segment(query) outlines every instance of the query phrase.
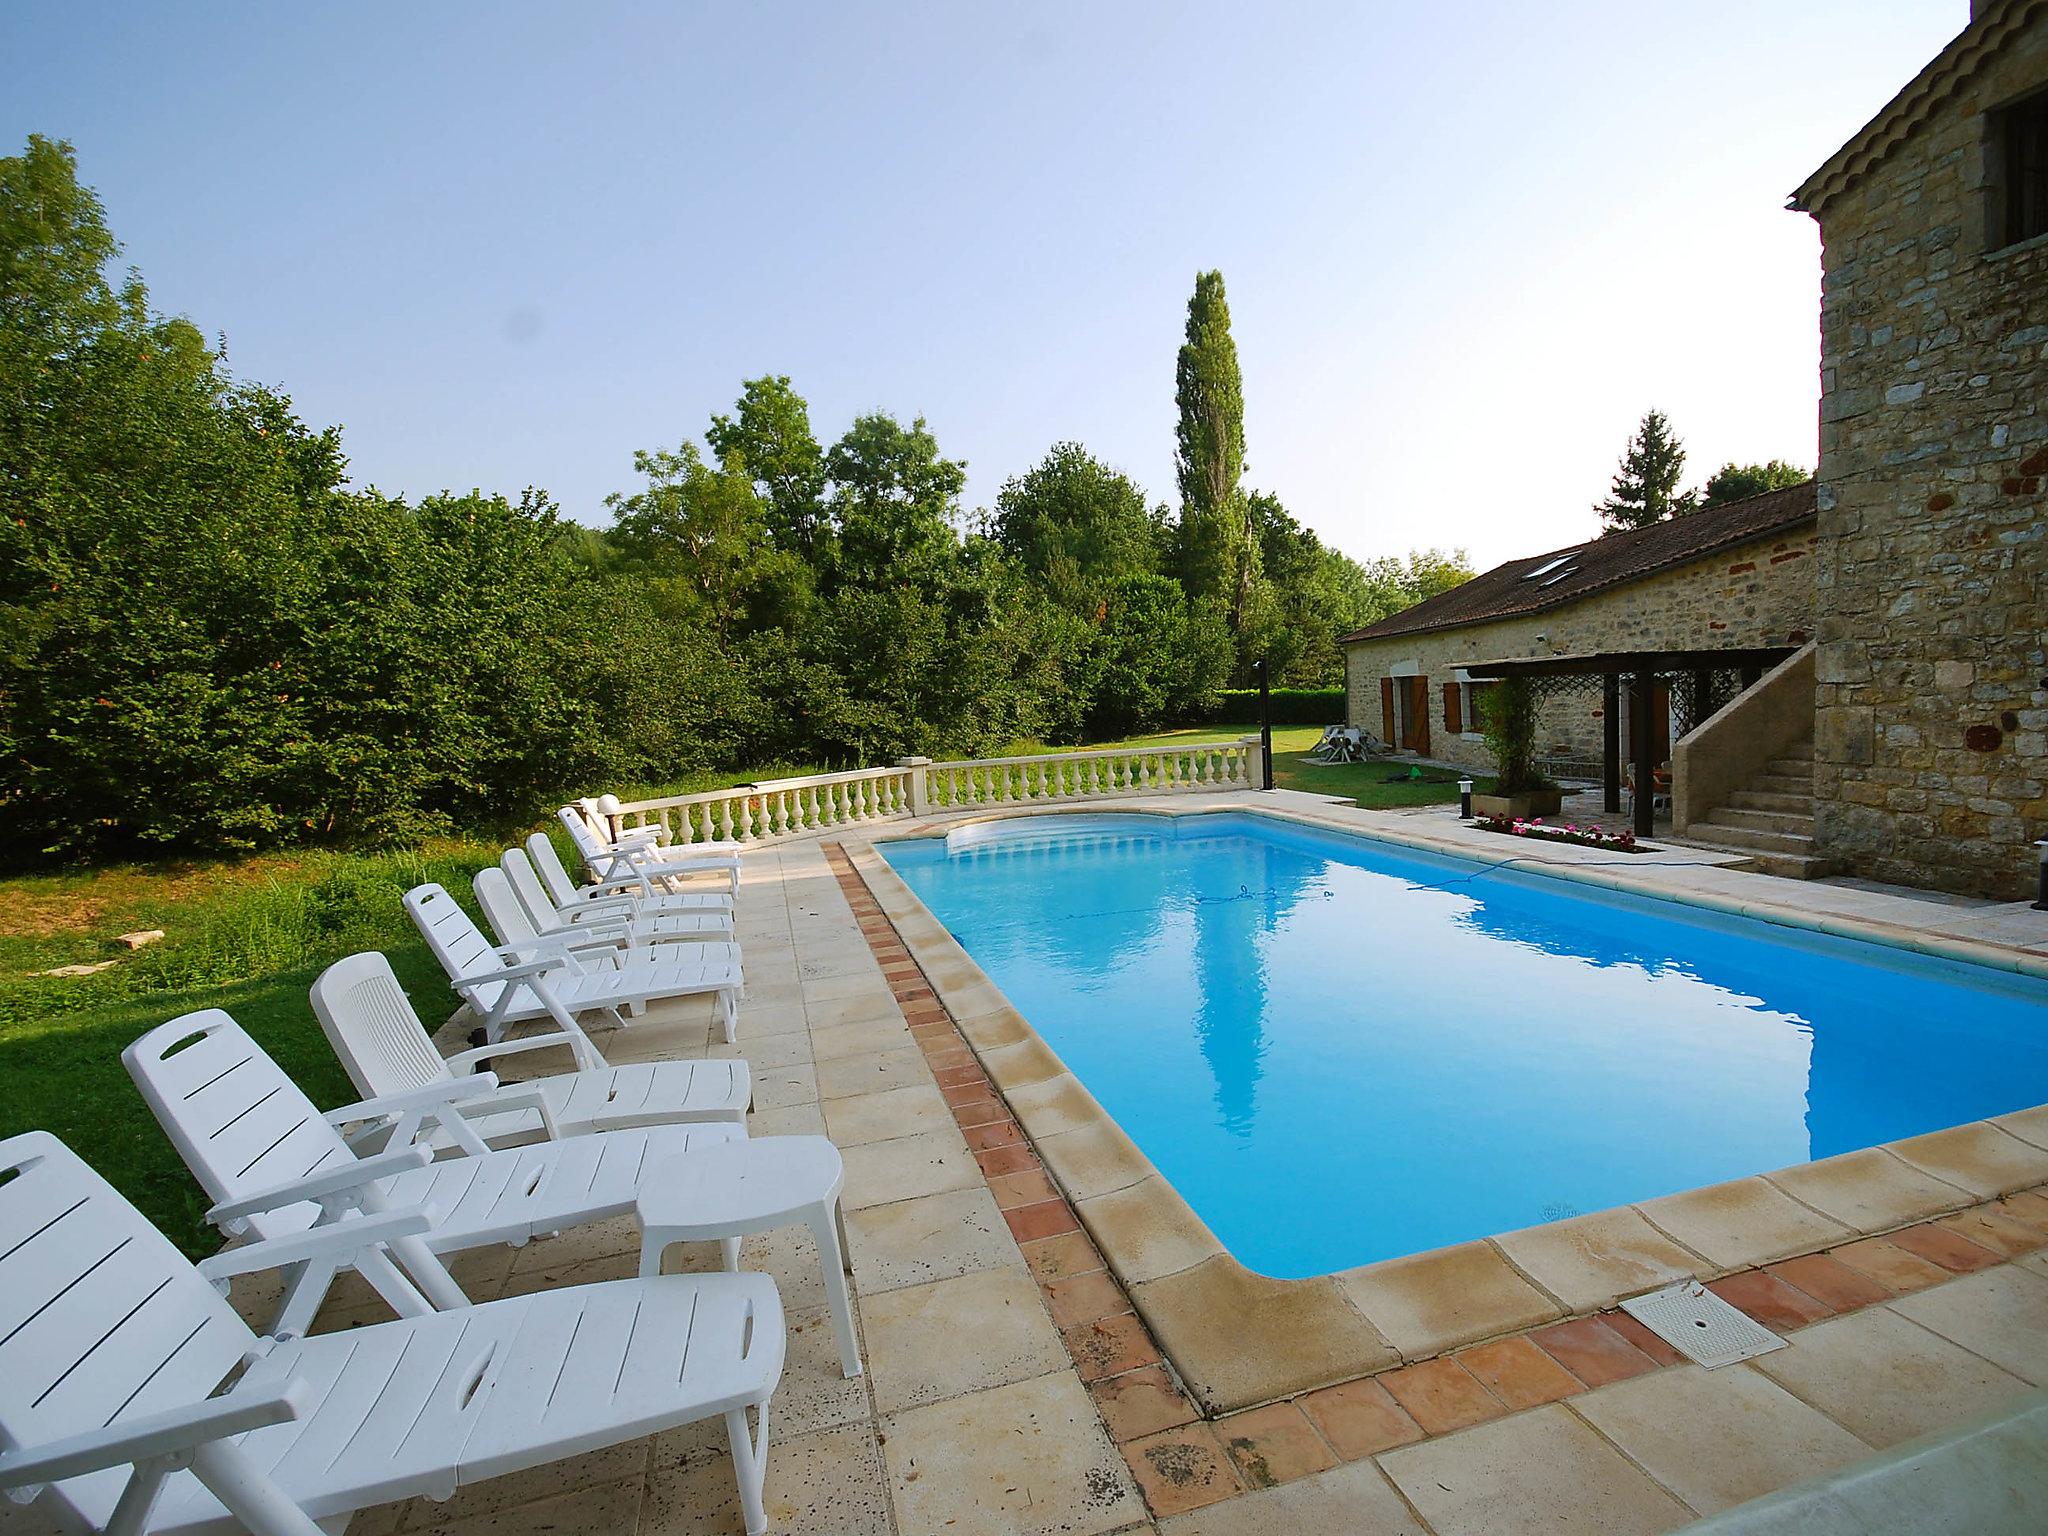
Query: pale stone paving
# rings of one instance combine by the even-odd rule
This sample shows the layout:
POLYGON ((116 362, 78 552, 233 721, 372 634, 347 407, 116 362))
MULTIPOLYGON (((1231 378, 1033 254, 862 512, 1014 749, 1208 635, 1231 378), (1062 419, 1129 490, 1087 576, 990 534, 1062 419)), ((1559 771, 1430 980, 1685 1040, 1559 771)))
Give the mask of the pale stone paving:
MULTIPOLYGON (((1314 1434, 1256 1435, 1263 1409, 1225 1421, 1237 1437, 1215 1447, 1254 1488, 1182 1515, 1148 1508, 1068 1355, 996 1200, 952 1118, 817 844, 808 841, 750 852, 737 918, 749 983, 738 1045, 714 1041, 708 1004, 662 1007, 600 1042, 613 1061, 740 1054, 756 1069, 754 1134, 830 1133, 844 1149, 855 1305, 867 1375, 841 1377, 810 1236, 795 1227, 746 1240, 742 1263, 777 1277, 790 1324, 790 1360, 772 1409, 767 1499, 772 1529, 796 1536, 1157 1532, 1164 1536, 1339 1532, 1508 1532, 1525 1529, 1664 1530, 2048 1385, 2048 1253, 2040 1252, 1800 1329, 1785 1350, 1721 1372, 1675 1367, 1514 1411, 1513 1381, 1491 1379, 1508 1413, 1408 1445, 1374 1439, 1372 1398, 1359 1397, 1349 1419, 1318 1415, 1314 1434)), ((720 1425, 709 1423, 466 1489, 444 1506, 421 1501, 363 1512, 353 1532, 717 1533, 742 1530, 720 1425)), ((638 1257, 638 1228, 625 1218, 527 1246, 462 1254, 452 1267, 473 1298, 631 1275, 638 1257)), ((321 1326, 345 1327, 384 1315, 361 1287, 339 1287, 321 1326)), ((671 1249, 671 1266, 712 1267, 709 1247, 671 1249)), ((1762 1247, 1783 1242, 1764 1212, 1762 1247)))

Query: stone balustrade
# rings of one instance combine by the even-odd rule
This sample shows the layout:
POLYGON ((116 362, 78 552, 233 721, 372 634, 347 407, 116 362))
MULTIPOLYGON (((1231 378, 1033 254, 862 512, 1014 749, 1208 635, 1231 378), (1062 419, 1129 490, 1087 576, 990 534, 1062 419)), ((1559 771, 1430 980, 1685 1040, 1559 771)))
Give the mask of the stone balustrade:
POLYGON ((778 780, 680 796, 658 797, 622 803, 617 814, 621 828, 656 826, 673 845, 718 841, 762 843, 874 823, 984 807, 1028 806, 1136 796, 1252 789, 1261 781, 1260 741, 1256 735, 1226 742, 1121 748, 944 762, 909 756, 892 766, 778 780))

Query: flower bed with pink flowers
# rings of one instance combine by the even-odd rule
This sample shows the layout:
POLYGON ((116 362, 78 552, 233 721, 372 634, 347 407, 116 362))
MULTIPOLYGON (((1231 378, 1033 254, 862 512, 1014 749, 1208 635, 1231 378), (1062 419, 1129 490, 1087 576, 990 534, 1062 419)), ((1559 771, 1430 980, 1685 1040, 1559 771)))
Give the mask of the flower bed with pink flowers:
POLYGON ((1483 829, 1507 835, 1592 847, 1615 852, 1632 853, 1654 852, 1658 850, 1639 843, 1633 829, 1609 831, 1597 825, 1551 824, 1540 818, 1521 819, 1504 816, 1481 817, 1476 824, 1483 829))

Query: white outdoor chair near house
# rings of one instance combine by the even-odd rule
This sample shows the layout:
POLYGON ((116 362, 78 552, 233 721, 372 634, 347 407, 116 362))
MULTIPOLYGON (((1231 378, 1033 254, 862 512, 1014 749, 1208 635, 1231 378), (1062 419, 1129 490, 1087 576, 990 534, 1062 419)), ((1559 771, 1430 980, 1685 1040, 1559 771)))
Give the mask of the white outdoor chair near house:
POLYGON ((717 944, 670 945, 654 958, 613 961, 575 955, 560 943, 547 940, 515 946, 493 946, 454 899, 439 884, 427 884, 406 893, 404 907, 450 978, 450 985, 479 1019, 486 1043, 497 1044, 507 1026, 546 1017, 567 1032, 581 1013, 601 1010, 623 1027, 622 1008, 637 1009, 654 1000, 707 994, 715 998, 727 1044, 736 1040, 742 978, 737 946, 717 944))
MULTIPOLYGON (((487 1145, 658 1124, 709 1122, 743 1123, 752 1098, 750 1069, 744 1060, 665 1061, 611 1067, 580 1029, 521 1037, 442 1058, 382 953, 371 951, 350 956, 327 968, 311 987, 311 1007, 356 1089, 366 1100, 469 1078, 484 1063, 543 1049, 567 1047, 576 1055, 578 1070, 501 1086, 460 1102, 461 1119, 487 1145)), ((445 1126, 426 1127, 425 1142, 439 1151, 458 1144, 445 1126)))
POLYGON ((661 889, 682 890, 692 881, 737 894, 741 860, 736 853, 702 853, 696 846, 670 847, 658 844, 651 838, 628 837, 614 842, 606 839, 597 820, 578 805, 563 805, 557 814, 594 882, 609 882, 628 875, 640 875, 661 889))
POLYGON ((528 837, 525 849, 536 874, 558 911, 569 912, 602 908, 618 901, 631 901, 639 913, 714 911, 730 913, 734 904, 731 891, 702 890, 668 894, 644 873, 634 872, 579 888, 572 879, 548 835, 537 831, 528 837))
POLYGON ((1327 726, 1316 746, 1306 755, 1314 760, 1327 763, 1360 761, 1364 754, 1363 733, 1359 728, 1347 725, 1327 726))
MULTIPOLYGON (((734 924, 730 908, 673 913, 637 911, 628 899, 599 907, 587 906, 564 912, 550 901, 524 850, 507 848, 494 872, 492 901, 497 901, 497 881, 503 881, 524 920, 536 933, 572 939, 601 932, 615 933, 628 948, 637 949, 650 944, 684 942, 731 942, 734 924)), ((507 943, 505 927, 492 918, 492 926, 507 943)))
MULTIPOLYGON (((271 1240, 413 1208, 429 1213, 428 1226, 387 1244, 405 1274, 380 1260, 348 1259, 400 1316, 469 1304, 437 1255, 503 1243, 513 1244, 632 1211, 646 1170, 672 1156, 746 1136, 740 1124, 669 1125, 608 1131, 497 1151, 483 1147, 459 1118, 463 1103, 488 1097, 499 1085, 489 1072, 322 1113, 272 1058, 224 1010, 210 1009, 176 1018, 151 1030, 122 1052, 123 1062, 168 1137, 214 1204, 205 1218, 223 1231, 271 1240), (344 1124, 380 1121, 428 1103, 452 1129, 461 1127, 470 1155, 434 1160, 427 1146, 386 1141, 384 1151, 361 1157, 338 1129, 344 1124)), ((300 1334, 309 1327, 341 1261, 327 1255, 293 1272, 271 1333, 300 1334)))
MULTIPOLYGON (((780 1379, 787 1339, 773 1279, 755 1274, 673 1275, 573 1286, 309 1338, 259 1338, 216 1290, 214 1260, 196 1267, 58 1138, 38 1130, 0 1141, 0 1488, 12 1501, 38 1500, 62 1527, 129 1536, 339 1535, 355 1510, 410 1497, 449 1498, 458 1488, 716 1416, 725 1419, 748 1532, 767 1529, 762 1499, 770 1398, 780 1379)), ((223 1256, 262 1268, 332 1260, 369 1236, 373 1221, 358 1220, 247 1246, 223 1256)), ((425 1223, 417 1212, 384 1226, 425 1223)))

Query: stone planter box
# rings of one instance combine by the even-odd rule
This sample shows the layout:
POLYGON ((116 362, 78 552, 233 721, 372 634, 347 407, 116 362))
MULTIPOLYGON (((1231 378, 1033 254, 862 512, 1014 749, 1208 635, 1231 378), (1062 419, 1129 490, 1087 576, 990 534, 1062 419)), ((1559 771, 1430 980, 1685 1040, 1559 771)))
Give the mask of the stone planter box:
POLYGON ((1475 817, 1503 816, 1525 820, 1537 817, 1548 817, 1560 814, 1563 792, 1557 788, 1510 795, 1473 794, 1472 809, 1475 817))

